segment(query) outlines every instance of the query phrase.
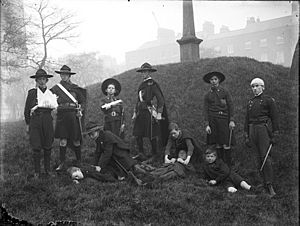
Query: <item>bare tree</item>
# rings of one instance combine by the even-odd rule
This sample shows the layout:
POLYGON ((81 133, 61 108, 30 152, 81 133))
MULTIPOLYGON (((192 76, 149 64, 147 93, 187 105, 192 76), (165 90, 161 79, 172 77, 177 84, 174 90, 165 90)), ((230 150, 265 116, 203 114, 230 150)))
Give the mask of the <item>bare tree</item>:
MULTIPOLYGON (((50 43, 55 40, 61 40, 68 41, 79 36, 75 33, 76 27, 77 29, 79 23, 74 21, 75 15, 68 12, 65 12, 61 9, 56 8, 49 5, 49 0, 39 0, 38 2, 33 4, 33 6, 27 6, 36 14, 36 18, 31 19, 31 24, 37 32, 34 39, 30 40, 31 49, 37 50, 37 47, 40 51, 39 52, 35 51, 30 52, 28 59, 36 66, 39 68, 43 68, 45 65, 48 58, 48 48, 50 43)), ((34 14, 31 15, 34 16, 34 14)))

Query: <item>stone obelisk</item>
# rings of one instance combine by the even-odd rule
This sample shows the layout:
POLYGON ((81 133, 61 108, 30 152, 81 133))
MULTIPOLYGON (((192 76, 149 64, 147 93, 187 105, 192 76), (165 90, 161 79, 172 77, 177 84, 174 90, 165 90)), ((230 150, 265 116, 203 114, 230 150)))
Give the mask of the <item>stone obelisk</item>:
POLYGON ((202 39, 198 39, 195 35, 194 18, 193 11, 193 7, 192 0, 182 0, 183 2, 183 35, 181 39, 177 40, 180 46, 180 61, 183 62, 196 61, 200 59, 199 46, 199 45, 202 41, 202 39))

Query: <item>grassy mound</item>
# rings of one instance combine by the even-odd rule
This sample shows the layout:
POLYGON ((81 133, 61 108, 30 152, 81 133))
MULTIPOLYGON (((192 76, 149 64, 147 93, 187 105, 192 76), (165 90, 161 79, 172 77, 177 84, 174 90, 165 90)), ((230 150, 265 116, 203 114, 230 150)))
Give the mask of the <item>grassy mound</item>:
MULTIPOLYGON (((65 220, 76 221, 86 225, 222 225, 298 225, 298 139, 298 81, 288 79, 289 69, 281 66, 241 57, 222 57, 213 59, 203 59, 198 62, 161 65, 157 66, 158 72, 153 74, 153 78, 160 84, 165 97, 170 119, 179 123, 181 127, 190 130, 199 141, 205 141, 205 136, 202 111, 203 107, 203 98, 210 86, 202 81, 202 75, 212 70, 221 71, 227 76, 223 85, 231 94, 234 102, 236 127, 235 132, 237 143, 233 150, 234 162, 239 163, 238 172, 251 183, 256 184, 260 183, 253 150, 246 148, 243 143, 242 135, 246 102, 252 95, 249 85, 251 80, 255 77, 260 77, 265 80, 266 88, 266 93, 274 97, 278 103, 281 133, 280 140, 272 150, 272 157, 274 161, 275 181, 275 189, 278 194, 273 200, 263 195, 254 198, 247 196, 245 191, 240 191, 235 194, 228 194, 220 188, 207 187, 203 180, 196 176, 192 176, 185 179, 167 182, 159 189, 136 188, 125 183, 101 183, 88 179, 77 185, 62 177, 34 182, 26 182, 25 175, 32 170, 31 161, 31 153, 26 136, 23 122, 1 124, 1 135, 5 142, 1 142, 1 147, 4 152, 4 165, 6 181, 1 184, 1 201, 5 203, 8 211, 14 216, 38 224, 44 224, 54 220, 65 220)), ((131 135, 132 128, 131 117, 136 98, 137 87, 143 79, 133 69, 116 76, 122 85, 122 91, 119 97, 126 103, 126 139, 134 146, 134 141, 131 135)), ((88 87, 89 100, 86 118, 102 123, 103 114, 100 109, 100 100, 103 96, 100 83, 88 87)), ((83 158, 91 163, 93 151, 93 143, 85 139, 83 158)), ((58 145, 56 140, 54 147, 52 164, 56 165, 58 161, 58 145)), ((74 154, 69 152, 70 158, 74 158, 74 154)))

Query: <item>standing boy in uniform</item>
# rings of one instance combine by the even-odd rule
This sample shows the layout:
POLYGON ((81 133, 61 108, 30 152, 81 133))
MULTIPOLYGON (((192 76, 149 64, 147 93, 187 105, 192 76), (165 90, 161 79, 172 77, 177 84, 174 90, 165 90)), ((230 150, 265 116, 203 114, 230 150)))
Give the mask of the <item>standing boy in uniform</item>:
POLYGON ((279 127, 277 107, 275 101, 272 97, 268 96, 263 93, 265 88, 263 79, 256 78, 251 81, 251 88, 253 92, 254 97, 249 100, 247 104, 247 109, 244 129, 246 141, 246 145, 250 147, 253 143, 257 153, 257 159, 260 169, 259 169, 264 182, 264 185, 268 193, 272 196, 276 195, 276 194, 273 188, 273 175, 272 162, 270 156, 271 144, 274 143, 274 138, 278 135, 279 127), (270 121, 272 124, 272 129, 268 127, 270 121), (265 158, 266 160, 264 164, 265 158))
POLYGON ((206 127, 205 129, 207 133, 207 145, 214 145, 217 150, 219 156, 230 168, 232 164, 231 155, 231 146, 234 142, 233 141, 233 131, 235 124, 233 120, 234 110, 233 105, 230 94, 227 90, 219 85, 225 80, 225 76, 220 72, 211 72, 203 76, 203 80, 207 83, 211 84, 211 88, 204 98, 204 115, 206 127))
POLYGON ((34 178, 38 178, 41 174, 40 164, 41 154, 41 149, 45 150, 44 151, 44 168, 46 176, 50 176, 50 167, 51 153, 52 145, 54 140, 53 121, 51 111, 57 107, 57 97, 47 88, 46 84, 49 78, 53 77, 53 75, 49 75, 42 69, 38 69, 36 74, 29 77, 35 79, 36 83, 36 88, 30 89, 27 96, 26 100, 24 113, 26 125, 26 129, 29 133, 30 143, 33 150, 34 178))
POLYGON ((55 170, 62 170, 66 159, 66 154, 67 146, 69 146, 75 153, 78 165, 80 165, 81 159, 81 152, 82 128, 81 124, 82 112, 84 108, 86 101, 86 90, 71 82, 70 77, 77 73, 71 72, 69 66, 63 65, 60 71, 54 71, 60 75, 61 79, 60 83, 51 88, 51 91, 58 96, 58 103, 56 124, 55 133, 55 137, 60 139, 59 143, 60 149, 60 166, 55 170))
POLYGON ((140 85, 138 89, 138 94, 136 106, 133 113, 132 120, 134 120, 133 135, 136 136, 139 153, 138 158, 142 160, 146 160, 146 157, 144 153, 143 142, 143 137, 146 137, 150 139, 152 156, 147 162, 152 162, 158 155, 157 151, 158 147, 158 138, 160 135, 163 146, 167 143, 168 131, 168 120, 164 97, 162 92, 157 82, 151 78, 151 73, 156 71, 149 63, 145 63, 136 71, 142 73, 144 81, 140 85), (158 106, 154 106, 154 100, 155 98, 158 106), (152 116, 154 112, 158 112, 156 116, 152 116))
POLYGON ((107 95, 101 101, 102 104, 101 109, 103 111, 104 115, 104 130, 106 130, 110 131, 123 139, 124 137, 124 130, 125 126, 124 119, 124 108, 122 102, 123 101, 117 98, 117 97, 121 91, 121 86, 119 82, 115 79, 111 78, 105 80, 102 84, 101 88, 103 93, 103 94, 107 95), (117 104, 112 104, 115 103, 117 104))

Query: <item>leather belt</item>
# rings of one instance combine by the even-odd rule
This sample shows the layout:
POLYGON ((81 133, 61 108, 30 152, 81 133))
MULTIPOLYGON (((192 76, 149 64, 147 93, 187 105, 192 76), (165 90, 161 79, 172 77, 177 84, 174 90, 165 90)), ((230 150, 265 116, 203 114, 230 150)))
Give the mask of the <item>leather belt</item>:
POLYGON ((76 104, 74 103, 63 103, 58 105, 61 107, 76 107, 76 104))
POLYGON ((267 124, 267 121, 252 121, 248 124, 258 125, 263 124, 267 124))
POLYGON ((114 111, 113 111, 109 114, 111 114, 111 116, 115 117, 116 115, 117 117, 118 113, 114 111))

